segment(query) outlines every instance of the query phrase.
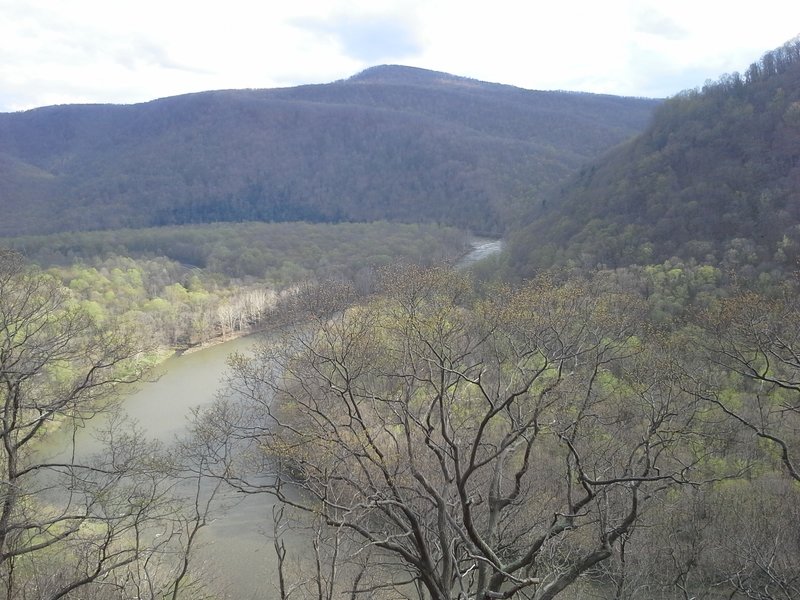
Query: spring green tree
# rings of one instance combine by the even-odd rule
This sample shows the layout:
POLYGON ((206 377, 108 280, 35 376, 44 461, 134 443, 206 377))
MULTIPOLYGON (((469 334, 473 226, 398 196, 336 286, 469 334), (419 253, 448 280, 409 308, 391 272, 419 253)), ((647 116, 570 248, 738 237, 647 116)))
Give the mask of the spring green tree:
POLYGON ((104 318, 102 326, 54 279, 26 265, 19 255, 0 249, 0 586, 4 599, 36 598, 54 600, 61 598, 113 599, 177 597, 190 584, 186 575, 194 534, 205 523, 214 492, 197 484, 193 495, 182 482, 202 480, 200 449, 206 446, 191 437, 176 451, 168 452, 114 415, 115 399, 131 384, 141 380, 146 371, 145 348, 133 331, 104 318), (107 424, 97 427, 100 451, 90 456, 76 445, 80 427, 107 412, 107 424))

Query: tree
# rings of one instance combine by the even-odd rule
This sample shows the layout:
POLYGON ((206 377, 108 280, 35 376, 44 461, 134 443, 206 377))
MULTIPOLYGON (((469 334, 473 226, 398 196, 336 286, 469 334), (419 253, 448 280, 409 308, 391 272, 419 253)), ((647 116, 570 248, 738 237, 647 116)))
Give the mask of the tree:
POLYGON ((142 360, 143 348, 131 331, 118 327, 99 327, 55 280, 26 266, 18 255, 0 249, 0 582, 6 599, 38 598, 55 600, 80 593, 80 598, 160 598, 162 589, 177 589, 181 583, 169 562, 191 550, 183 534, 192 523, 202 522, 204 514, 182 512, 175 489, 181 463, 169 459, 164 450, 113 416, 102 429, 102 449, 97 456, 79 456, 75 445, 76 433, 84 422, 113 407, 112 401, 125 386, 141 379, 147 367, 142 360), (62 437, 64 445, 45 440, 62 437))
POLYGON ((704 491, 696 515, 682 531, 693 530, 692 543, 697 551, 692 557, 677 558, 685 575, 690 575, 708 590, 728 590, 733 595, 769 600, 795 598, 800 590, 797 528, 798 483, 800 479, 800 318, 795 282, 788 281, 770 296, 738 288, 699 313, 692 328, 684 332, 686 353, 683 368, 687 375, 684 386, 707 406, 707 418, 729 428, 725 450, 718 460, 740 465, 740 477, 716 485, 704 491))
MULTIPOLYGON (((674 485, 685 482, 702 458, 681 442, 695 427, 693 397, 682 391, 667 354, 645 348, 640 338, 642 306, 633 298, 580 281, 559 284, 544 278, 518 290, 484 289, 480 299, 462 275, 435 268, 388 272, 383 295, 348 308, 331 289, 325 292, 299 330, 288 332, 282 344, 264 346, 253 357, 235 356, 232 361, 231 394, 218 404, 218 421, 233 429, 249 460, 230 481, 242 490, 271 492, 286 505, 322 518, 331 529, 348 534, 350 557, 372 550, 375 563, 390 564, 396 579, 384 578, 383 587, 396 587, 405 573, 419 598, 554 598, 582 576, 590 576, 641 518, 642 507, 674 485), (247 479, 255 463, 257 472, 277 472, 267 482, 247 479)), ((378 589, 355 582, 351 596, 378 589)))
POLYGON ((712 368, 696 374, 697 381, 704 381, 700 397, 716 406, 751 433, 777 450, 786 473, 800 483, 800 308, 798 304, 796 287, 787 282, 778 298, 770 298, 748 291, 740 291, 718 302, 704 314, 700 322, 703 333, 702 347, 705 360, 712 368), (729 390, 732 379, 737 384, 737 393, 720 393, 720 390, 729 390))

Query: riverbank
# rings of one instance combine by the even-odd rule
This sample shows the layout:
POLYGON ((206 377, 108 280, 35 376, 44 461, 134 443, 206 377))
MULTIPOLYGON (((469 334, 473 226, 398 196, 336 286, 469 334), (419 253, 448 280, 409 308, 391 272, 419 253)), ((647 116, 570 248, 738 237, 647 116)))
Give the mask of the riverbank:
POLYGON ((234 332, 230 334, 217 336, 198 344, 179 349, 175 349, 172 355, 177 356, 181 356, 188 355, 211 348, 245 337, 265 331, 265 327, 259 327, 251 329, 234 332))
MULTIPOLYGON (((505 247, 505 242, 501 239, 475 237, 470 242, 471 250, 465 253, 453 263, 454 269, 466 269, 479 261, 501 252, 505 247)), ((174 355, 187 355, 220 345, 230 341, 264 332, 267 328, 262 322, 253 327, 214 337, 201 343, 182 348, 174 349, 174 355)), ((298 285, 278 293, 276 297, 280 298, 297 291, 298 285)))

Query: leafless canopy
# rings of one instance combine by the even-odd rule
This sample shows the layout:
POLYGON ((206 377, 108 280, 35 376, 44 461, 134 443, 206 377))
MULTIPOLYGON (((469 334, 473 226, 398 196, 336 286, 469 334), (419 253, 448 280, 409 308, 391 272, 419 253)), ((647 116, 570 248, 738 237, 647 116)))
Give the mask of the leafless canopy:
MULTIPOLYGON (((246 491, 269 491, 292 507, 323 518, 329 527, 348 535, 350 557, 372 552, 382 564, 394 563, 394 573, 410 573, 419 598, 552 598, 612 555, 612 547, 635 526, 646 503, 670 487, 687 481, 699 457, 680 442, 696 427, 693 400, 667 368, 670 351, 642 346, 640 307, 632 298, 581 282, 558 284, 545 278, 516 291, 497 289, 479 299, 462 275, 438 269, 407 269, 387 274, 384 295, 348 309, 314 317, 276 344, 265 346, 252 357, 234 357, 230 395, 218 405, 218 421, 231 429, 262 469, 278 473, 266 483, 247 480, 244 468, 233 482, 246 491)), ((350 593, 375 591, 359 581, 350 593)))

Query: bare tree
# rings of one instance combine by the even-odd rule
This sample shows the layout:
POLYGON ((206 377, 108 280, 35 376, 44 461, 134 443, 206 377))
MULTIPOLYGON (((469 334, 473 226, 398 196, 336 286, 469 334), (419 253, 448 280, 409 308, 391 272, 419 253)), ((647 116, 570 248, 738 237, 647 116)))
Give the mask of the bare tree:
POLYGON ((715 405, 754 435, 777 449, 786 472, 796 481, 800 481, 800 362, 800 310, 796 287, 787 284, 783 295, 777 298, 770 298, 751 292, 741 292, 719 302, 706 313, 701 321, 705 357, 709 363, 719 368, 715 371, 706 371, 697 375, 698 380, 705 378, 707 385, 702 397, 715 405), (735 394, 719 392, 731 389, 731 375, 737 388, 735 394))
POLYGON ((6 598, 161 598, 167 585, 175 598, 182 579, 175 565, 191 550, 191 541, 185 541, 204 521, 205 508, 195 502, 196 511, 186 511, 176 484, 191 473, 169 453, 117 418, 110 418, 98 435, 103 450, 92 456, 77 453, 76 434, 86 421, 104 413, 112 414, 117 393, 143 377, 142 346, 134 332, 121 325, 98 327, 55 280, 25 265, 18 255, 0 249, 0 583, 6 598), (46 442, 45 438, 63 438, 64 446, 46 442))
POLYGON ((725 487, 708 491, 704 512, 710 522, 700 539, 714 561, 696 561, 717 586, 753 599, 794 598, 798 593, 798 549, 795 508, 798 501, 797 485, 800 480, 800 312, 796 282, 786 282, 780 293, 769 296, 739 289, 702 313, 697 320, 699 335, 693 335, 690 346, 698 349, 691 363, 684 366, 694 394, 716 410, 717 418, 725 420, 735 430, 730 434, 725 460, 747 466, 747 476, 725 487))
MULTIPOLYGON (((265 346, 252 357, 234 356, 230 397, 221 401, 223 418, 252 462, 228 479, 245 491, 269 491, 287 505, 321 517, 330 528, 347 533, 354 553, 370 551, 372 559, 412 577, 405 588, 389 578, 383 586, 414 590, 418 598, 553 598, 582 576, 594 573, 641 516, 643 506, 672 486, 685 482, 699 457, 681 442, 694 428, 693 399, 668 372, 654 378, 653 355, 646 355, 641 339, 641 307, 629 296, 578 282, 559 285, 545 278, 518 290, 482 290, 489 298, 478 299, 463 276, 443 269, 409 269, 388 274, 385 294, 347 309, 332 310, 323 297, 317 304, 328 309, 309 315, 302 328, 287 335, 282 344, 265 346), (267 481, 253 482, 245 476, 253 467, 278 473, 267 481)), ((353 597, 376 590, 357 585, 353 597)))

